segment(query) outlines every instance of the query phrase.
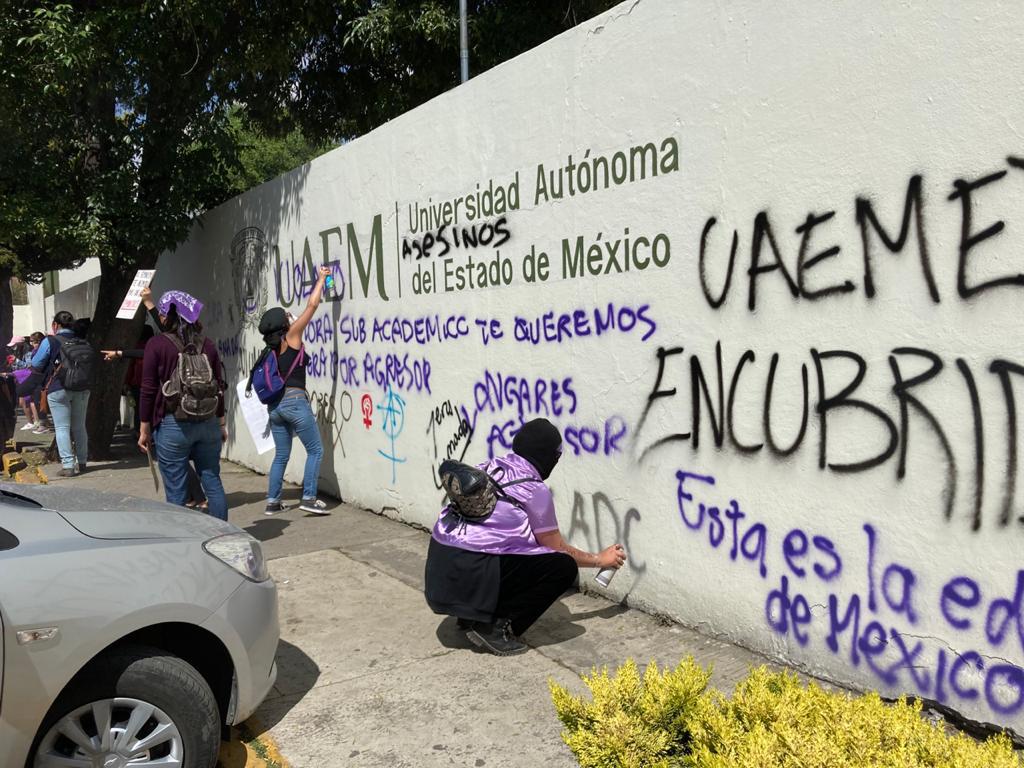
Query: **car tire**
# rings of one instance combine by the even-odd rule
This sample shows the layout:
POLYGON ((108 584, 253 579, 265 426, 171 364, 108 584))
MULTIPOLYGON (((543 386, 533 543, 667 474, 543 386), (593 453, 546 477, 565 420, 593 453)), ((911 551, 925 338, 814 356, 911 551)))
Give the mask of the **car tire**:
POLYGON ((217 761, 221 732, 221 716, 216 700, 207 682, 194 667, 182 659, 156 648, 141 646, 125 646, 102 655, 86 668, 58 698, 39 731, 28 766, 33 766, 51 731, 64 717, 93 702, 118 699, 140 701, 157 708, 171 720, 178 731, 183 752, 182 768, 213 768, 217 761))

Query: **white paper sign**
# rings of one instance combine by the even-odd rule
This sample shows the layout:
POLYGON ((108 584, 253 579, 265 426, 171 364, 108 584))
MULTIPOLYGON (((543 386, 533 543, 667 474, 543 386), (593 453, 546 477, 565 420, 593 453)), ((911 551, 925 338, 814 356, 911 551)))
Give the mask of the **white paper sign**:
POLYGON ((155 274, 155 269, 142 269, 137 271, 136 275, 116 315, 117 319, 125 319, 129 320, 134 317, 141 302, 141 296, 142 290, 150 284, 155 274))
POLYGON ((261 402, 254 392, 247 398, 246 389, 248 382, 247 378, 239 382, 236 389, 239 404, 243 418, 247 426, 257 451, 261 455, 274 449, 275 445, 270 432, 269 415, 266 405, 261 402))

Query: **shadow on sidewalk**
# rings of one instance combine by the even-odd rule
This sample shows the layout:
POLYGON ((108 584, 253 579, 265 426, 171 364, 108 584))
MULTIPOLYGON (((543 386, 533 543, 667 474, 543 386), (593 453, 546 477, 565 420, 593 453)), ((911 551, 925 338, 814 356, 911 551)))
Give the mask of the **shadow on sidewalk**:
MULTIPOLYGON (((530 646, 536 648, 558 644, 585 634, 586 628, 577 623, 597 619, 610 619, 628 611, 627 607, 617 604, 598 609, 573 613, 560 599, 554 603, 533 626, 528 629, 525 638, 530 646)), ((445 617, 437 627, 436 636, 443 646, 450 649, 469 649, 478 650, 475 645, 468 640, 465 632, 456 627, 456 617, 445 617)))
POLYGON ((282 697, 268 700, 249 722, 263 731, 271 730, 312 690, 320 676, 320 669, 313 659, 298 647, 282 639, 277 649, 278 680, 276 687, 282 697))
POLYGON ((625 606, 617 604, 598 609, 587 611, 571 612, 561 599, 555 602, 527 632, 525 636, 529 645, 536 648, 552 645, 556 645, 586 634, 586 628, 576 622, 585 622, 595 619, 610 619, 629 611, 625 606))
POLYGON ((258 520, 242 529, 261 542, 265 542, 282 536, 286 528, 291 524, 290 520, 282 518, 267 517, 258 520))
POLYGON ((436 636, 443 647, 451 649, 469 649, 476 650, 476 646, 467 639, 466 632, 457 627, 457 618, 448 616, 444 618, 438 626, 436 632, 436 636))
POLYGON ((259 491, 255 492, 245 491, 233 491, 226 494, 226 498, 229 510, 248 505, 255 502, 264 502, 267 498, 266 492, 259 491))

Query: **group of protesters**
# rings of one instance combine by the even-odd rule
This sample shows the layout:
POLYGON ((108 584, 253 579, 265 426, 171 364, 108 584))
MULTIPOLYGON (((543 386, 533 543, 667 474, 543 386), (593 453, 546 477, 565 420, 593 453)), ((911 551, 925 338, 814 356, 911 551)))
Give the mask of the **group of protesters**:
MULTIPOLYGON (((469 639, 484 650, 502 656, 524 652, 528 647, 518 638, 576 579, 581 566, 602 569, 602 586, 626 561, 626 551, 617 543, 595 554, 572 547, 561 536, 547 479, 562 456, 562 438, 556 426, 542 418, 524 423, 514 437, 512 452, 473 468, 460 464, 441 468, 442 484, 449 496, 433 530, 426 561, 425 590, 428 605, 437 613, 454 617, 469 639)), ((135 402, 135 433, 139 449, 158 463, 168 503, 193 507, 222 520, 228 519, 228 504, 220 473, 221 451, 229 436, 225 413, 226 376, 215 343, 203 332, 201 300, 181 290, 168 290, 155 303, 148 288, 140 295, 150 320, 135 348, 101 351, 104 361, 130 360, 124 385, 135 402)), ((323 447, 309 401, 302 336, 320 303, 331 270, 324 267, 303 311, 296 318, 280 307, 265 311, 258 326, 266 347, 248 374, 247 397, 254 391, 268 408, 268 425, 276 450, 270 469, 265 514, 283 512, 283 478, 296 436, 307 451, 299 509, 314 515, 330 514, 317 489, 323 447)), ((8 359, 28 422, 23 429, 46 433, 45 411, 51 414, 64 477, 74 477, 87 469, 88 443, 85 420, 89 397, 89 354, 99 358, 85 340, 89 324, 64 311, 55 314, 50 333, 12 338, 13 356, 8 359)))
POLYGON ((16 384, 16 398, 26 413, 27 421, 21 430, 30 430, 37 434, 45 434, 51 431, 45 416, 50 415, 62 466, 60 474, 65 477, 72 477, 85 470, 88 457, 88 438, 86 426, 86 415, 90 393, 88 357, 94 354, 86 341, 92 322, 87 318, 75 319, 69 312, 59 311, 53 318, 50 336, 37 331, 28 337, 14 336, 8 346, 11 353, 7 359, 7 367, 16 384), (57 375, 61 359, 72 361, 66 368, 75 367, 76 375, 57 375))
MULTIPOLYGON (((16 336, 10 340, 6 374, 16 381, 16 397, 27 418, 23 429, 42 435, 51 432, 45 418, 49 414, 62 467, 58 476, 71 479, 87 471, 89 449, 86 419, 95 361, 129 360, 124 386, 134 402, 134 429, 139 449, 156 461, 162 476, 165 496, 168 503, 195 508, 226 521, 229 507, 220 475, 221 450, 228 437, 225 409, 226 377, 215 342, 203 333, 201 301, 184 291, 168 290, 155 302, 148 287, 140 295, 149 317, 135 348, 95 351, 87 341, 91 321, 74 318, 67 310, 55 313, 49 334, 34 333, 27 338, 16 336)), ((259 324, 267 346, 250 374, 250 390, 254 376, 271 359, 282 372, 280 389, 265 401, 276 452, 270 473, 266 514, 276 514, 288 508, 282 500, 283 479, 296 435, 307 453, 300 510, 316 515, 329 515, 327 504, 318 497, 318 480, 323 448, 307 393, 302 334, 319 306, 329 269, 324 269, 304 311, 296 319, 282 309, 268 310, 259 324)))

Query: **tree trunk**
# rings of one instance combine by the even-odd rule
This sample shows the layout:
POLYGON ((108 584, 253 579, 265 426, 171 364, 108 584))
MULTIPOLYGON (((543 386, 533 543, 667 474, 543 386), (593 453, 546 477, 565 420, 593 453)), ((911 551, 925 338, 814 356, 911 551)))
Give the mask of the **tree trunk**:
MULTIPOLYGON (((0 449, 2 449, 15 434, 16 411, 16 398, 13 380, 5 378, 3 384, 3 392, 0 398, 0 449)), ((0 270, 0 340, 0 344, 4 344, 11 339, 13 332, 13 298, 10 284, 11 274, 8 270, 0 270)))
POLYGON ((12 275, 10 271, 6 270, 0 270, 0 344, 5 344, 13 337, 13 323, 14 319, 13 298, 10 282, 12 275))
MULTIPOLYGON (((99 349, 132 349, 138 341, 146 317, 141 307, 132 321, 116 319, 116 313, 139 268, 152 268, 158 258, 154 255, 139 260, 138 265, 127 268, 102 262, 99 294, 90 332, 90 342, 99 349)), ((87 421, 90 460, 110 459, 110 450, 117 419, 128 361, 121 360, 110 363, 99 362, 91 391, 87 421)))

